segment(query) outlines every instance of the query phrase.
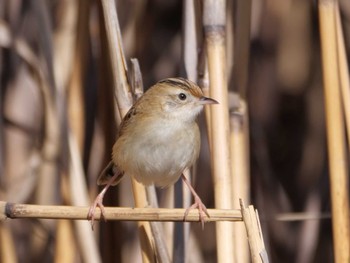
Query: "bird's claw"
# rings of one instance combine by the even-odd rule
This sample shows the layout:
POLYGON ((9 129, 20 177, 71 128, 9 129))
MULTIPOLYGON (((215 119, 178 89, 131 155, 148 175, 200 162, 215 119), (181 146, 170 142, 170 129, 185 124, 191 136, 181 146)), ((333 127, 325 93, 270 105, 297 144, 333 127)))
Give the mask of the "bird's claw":
POLYGON ((88 220, 90 220, 92 231, 94 227, 95 217, 96 208, 99 207, 101 211, 101 219, 102 217, 105 221, 105 211, 104 206, 102 202, 104 197, 99 194, 96 198, 93 204, 90 206, 89 211, 87 217, 88 220))
POLYGON ((184 221, 186 221, 186 219, 190 210, 194 209, 198 209, 199 213, 199 221, 201 222, 202 228, 203 229, 204 229, 205 217, 210 217, 209 213, 208 212, 206 207, 198 196, 194 196, 195 200, 194 204, 190 206, 190 207, 186 209, 184 216, 184 221))

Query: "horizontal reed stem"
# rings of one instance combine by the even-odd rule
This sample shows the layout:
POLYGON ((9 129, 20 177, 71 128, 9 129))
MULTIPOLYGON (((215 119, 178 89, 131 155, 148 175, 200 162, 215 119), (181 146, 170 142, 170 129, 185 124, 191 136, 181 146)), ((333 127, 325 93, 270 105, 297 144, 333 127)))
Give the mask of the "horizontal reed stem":
MULTIPOLYGON (((89 207, 40 205, 18 204, 0 201, 0 220, 3 220, 7 218, 30 218, 53 219, 87 220, 87 215, 89 207)), ((175 209, 153 208, 140 208, 118 207, 105 207, 105 216, 106 220, 129 221, 184 221, 184 214, 186 209, 175 209)), ((223 221, 242 221, 241 210, 207 209, 211 218, 206 218, 206 222, 223 221)), ((198 210, 193 208, 189 213, 186 219, 187 222, 199 222, 199 217, 198 210)), ((99 209, 97 209, 95 215, 95 220, 100 220, 101 213, 99 209)))

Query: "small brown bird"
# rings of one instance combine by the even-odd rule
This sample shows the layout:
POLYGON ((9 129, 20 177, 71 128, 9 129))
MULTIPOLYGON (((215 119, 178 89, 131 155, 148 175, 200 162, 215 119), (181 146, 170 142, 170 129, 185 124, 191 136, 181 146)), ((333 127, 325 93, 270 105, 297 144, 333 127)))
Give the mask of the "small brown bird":
POLYGON ((205 213, 209 216, 205 206, 183 173, 185 169, 191 167, 198 157, 200 149, 200 133, 196 118, 206 104, 218 104, 215 100, 204 96, 202 91, 194 82, 181 78, 169 78, 158 82, 142 95, 125 116, 120 126, 119 135, 113 147, 112 160, 99 176, 97 183, 106 186, 97 197, 89 211, 88 217, 93 225, 94 217, 94 212, 97 206, 100 207, 102 215, 104 216, 103 197, 109 186, 118 184, 124 174, 131 176, 139 182, 145 185, 155 184, 157 186, 164 187, 174 184, 181 176, 190 189, 194 197, 194 204, 186 210, 185 219, 190 209, 199 208, 200 221, 204 224, 205 213))

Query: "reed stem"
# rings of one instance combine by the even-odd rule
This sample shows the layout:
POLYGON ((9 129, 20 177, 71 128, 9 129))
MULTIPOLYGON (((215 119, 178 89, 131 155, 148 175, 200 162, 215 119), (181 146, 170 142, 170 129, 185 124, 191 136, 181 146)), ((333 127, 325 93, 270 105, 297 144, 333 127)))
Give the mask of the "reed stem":
MULTIPOLYGON (((0 220, 4 220, 7 218, 27 218, 60 219, 83 220, 87 220, 87 214, 90 207, 74 206, 48 206, 42 205, 20 204, 11 203, 0 201, 0 220)), ((161 222, 170 221, 176 221, 180 222, 184 220, 185 209, 146 208, 111 207, 105 207, 105 220, 130 221, 157 221, 161 222)), ((242 218, 240 210, 208 209, 211 218, 206 218, 206 222, 225 221, 242 221, 242 218)), ((185 222, 199 222, 199 215, 197 209, 189 210, 189 212, 185 222)), ((95 214, 95 220, 101 220, 101 215, 100 210, 98 209, 95 214)))
MULTIPOLYGON (((211 107, 211 120, 210 127, 211 131, 210 136, 212 141, 210 142, 211 150, 213 176, 215 196, 215 207, 222 209, 232 209, 231 179, 230 172, 229 128, 228 97, 226 67, 225 25, 226 21, 226 1, 222 0, 219 1, 211 0, 204 1, 203 12, 203 21, 208 62, 210 89, 210 96, 218 101, 221 104, 211 107)), ((233 262, 232 252, 233 248, 233 225, 227 222, 218 222, 216 226, 217 256, 218 262, 233 262)))
POLYGON ((337 43, 337 22, 336 14, 338 9, 338 5, 337 1, 331 0, 323 0, 319 2, 319 10, 320 30, 322 53, 323 73, 327 130, 330 186, 332 209, 333 242, 335 262, 350 262, 350 253, 349 206, 348 175, 347 158, 345 152, 344 118, 341 104, 339 67, 339 61, 337 43))

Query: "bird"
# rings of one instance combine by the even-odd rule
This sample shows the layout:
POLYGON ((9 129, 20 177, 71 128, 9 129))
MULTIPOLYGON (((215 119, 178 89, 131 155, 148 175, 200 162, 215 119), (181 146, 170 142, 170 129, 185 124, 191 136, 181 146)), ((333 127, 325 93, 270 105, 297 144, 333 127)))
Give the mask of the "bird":
POLYGON ((109 187, 118 184, 125 174, 130 176, 140 183, 146 186, 153 185, 164 188, 172 185, 181 177, 189 188, 194 198, 194 204, 185 210, 184 220, 191 209, 199 208, 199 218, 203 228, 206 214, 209 217, 206 207, 188 180, 184 175, 184 171, 192 166, 199 157, 200 147, 200 132, 196 118, 203 109, 205 105, 218 104, 216 100, 205 96, 199 86, 190 80, 179 78, 167 78, 160 81, 151 87, 137 100, 124 117, 120 125, 118 135, 112 150, 112 159, 97 179, 97 185, 106 185, 89 209, 88 216, 93 228, 95 211, 98 206, 104 218, 103 197, 109 187))

